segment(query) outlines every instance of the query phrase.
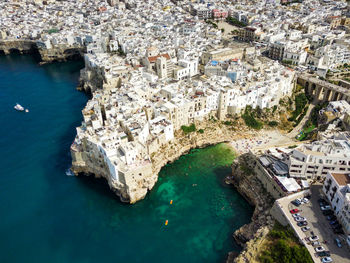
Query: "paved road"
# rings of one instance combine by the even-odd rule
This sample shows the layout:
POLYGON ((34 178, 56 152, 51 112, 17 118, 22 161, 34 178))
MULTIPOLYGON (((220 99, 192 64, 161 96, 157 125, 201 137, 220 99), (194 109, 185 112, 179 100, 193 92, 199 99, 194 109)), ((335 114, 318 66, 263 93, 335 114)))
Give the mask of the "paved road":
POLYGON ((312 110, 315 106, 315 105, 311 103, 308 108, 307 112, 304 117, 296 127, 289 133, 288 132, 288 137, 293 138, 299 133, 305 124, 307 120, 308 120, 312 110))

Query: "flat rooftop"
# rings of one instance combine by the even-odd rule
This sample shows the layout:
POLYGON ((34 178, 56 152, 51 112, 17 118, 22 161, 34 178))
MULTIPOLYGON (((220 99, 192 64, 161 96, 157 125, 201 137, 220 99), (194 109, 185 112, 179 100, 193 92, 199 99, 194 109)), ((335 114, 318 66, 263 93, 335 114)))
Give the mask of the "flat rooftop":
POLYGON ((345 185, 350 184, 350 178, 349 174, 339 173, 331 173, 331 174, 339 185, 345 185))

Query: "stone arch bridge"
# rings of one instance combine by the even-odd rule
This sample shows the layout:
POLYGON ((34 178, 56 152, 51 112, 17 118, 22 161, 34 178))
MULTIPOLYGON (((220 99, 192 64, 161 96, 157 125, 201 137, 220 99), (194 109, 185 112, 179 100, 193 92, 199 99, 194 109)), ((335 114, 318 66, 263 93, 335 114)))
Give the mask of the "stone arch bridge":
POLYGON ((299 74, 297 78, 297 83, 304 87, 307 94, 314 98, 314 103, 316 104, 319 102, 331 101, 346 100, 350 104, 350 89, 330 83, 326 81, 321 80, 311 75, 307 74, 299 74))

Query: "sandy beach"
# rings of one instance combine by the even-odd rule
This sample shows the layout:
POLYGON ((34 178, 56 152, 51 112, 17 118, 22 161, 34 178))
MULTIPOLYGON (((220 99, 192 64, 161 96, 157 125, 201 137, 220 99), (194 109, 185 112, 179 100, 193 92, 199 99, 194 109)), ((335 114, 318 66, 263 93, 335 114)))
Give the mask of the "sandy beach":
POLYGON ((235 140, 229 143, 233 147, 237 154, 242 154, 246 153, 250 151, 258 152, 260 150, 262 151, 275 146, 282 146, 296 145, 300 143, 300 142, 290 138, 286 135, 283 134, 277 130, 265 130, 257 132, 253 135, 249 135, 242 139, 235 140))

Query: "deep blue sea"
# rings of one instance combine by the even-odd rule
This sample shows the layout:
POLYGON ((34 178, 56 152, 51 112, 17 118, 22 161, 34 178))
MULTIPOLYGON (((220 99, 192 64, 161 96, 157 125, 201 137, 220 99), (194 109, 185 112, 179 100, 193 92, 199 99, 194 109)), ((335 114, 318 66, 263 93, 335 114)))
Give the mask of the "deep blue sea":
POLYGON ((162 169, 158 183, 146 198, 134 205, 123 204, 110 191, 104 179, 68 176, 64 173, 71 163, 69 148, 75 136, 75 127, 80 125, 82 118, 81 112, 88 99, 85 94, 76 90, 80 70, 83 66, 80 62, 58 63, 41 66, 29 55, 0 56, 0 263, 16 262, 55 263, 70 262, 74 263, 103 262, 224 262, 228 251, 241 251, 232 238, 233 231, 249 221, 253 210, 243 198, 233 189, 224 185, 222 179, 231 172, 229 165, 234 157, 230 149, 223 144, 194 151, 162 169), (29 113, 17 112, 13 108, 17 102, 29 109, 29 113), (170 224, 164 225, 166 219, 170 224))

